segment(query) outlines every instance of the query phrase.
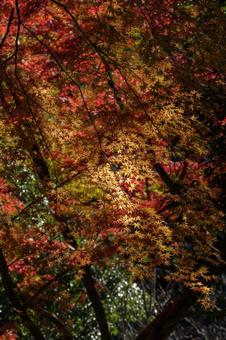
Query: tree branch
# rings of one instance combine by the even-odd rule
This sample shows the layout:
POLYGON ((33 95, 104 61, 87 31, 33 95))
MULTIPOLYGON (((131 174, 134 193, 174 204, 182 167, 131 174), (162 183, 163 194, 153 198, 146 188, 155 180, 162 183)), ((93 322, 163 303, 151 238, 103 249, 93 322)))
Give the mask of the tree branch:
POLYGON ((0 43, 0 48, 2 48, 9 32, 13 17, 14 12, 14 8, 12 8, 11 11, 7 26, 5 34, 4 34, 2 39, 0 43))
POLYGON ((154 168, 157 172, 161 178, 164 183, 166 184, 169 189, 169 191, 173 194, 180 194, 183 187, 183 186, 178 183, 175 183, 170 177, 164 169, 160 163, 156 163, 154 166, 154 168))
POLYGON ((14 284, 10 276, 7 264, 2 250, 0 247, 0 273, 2 278, 2 282, 7 295, 14 309, 18 314, 26 327, 28 329, 35 339, 40 340, 45 340, 38 326, 32 321, 27 312, 27 310, 17 296, 17 295, 14 289, 14 284))
POLYGON ((74 338, 72 334, 69 329, 65 326, 65 323, 52 313, 43 309, 43 308, 38 305, 32 305, 32 309, 33 307, 37 311, 39 315, 52 323, 57 327, 62 334, 64 334, 64 339, 67 340, 73 340, 74 338))

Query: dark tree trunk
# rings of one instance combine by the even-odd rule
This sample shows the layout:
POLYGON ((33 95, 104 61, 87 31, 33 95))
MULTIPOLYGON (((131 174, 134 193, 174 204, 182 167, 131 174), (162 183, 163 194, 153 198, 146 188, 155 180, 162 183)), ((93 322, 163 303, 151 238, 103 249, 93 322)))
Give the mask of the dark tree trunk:
POLYGON ((17 311, 17 312, 21 319, 23 323, 30 332, 35 339, 40 340, 45 340, 38 326, 32 321, 27 312, 26 308, 20 300, 17 295, 14 289, 14 284, 11 278, 9 273, 8 268, 2 249, 0 249, 0 273, 2 278, 2 282, 7 295, 15 311, 17 311))
POLYGON ((91 269, 90 267, 86 267, 85 270, 85 274, 83 278, 83 282, 87 291, 88 296, 92 304, 95 314, 98 323, 100 328, 101 334, 101 339, 104 340, 111 340, 111 336, 109 331, 105 313, 104 309, 99 296, 96 289, 95 284, 95 282, 92 276, 91 269))
POLYGON ((192 304, 195 302, 195 296, 191 293, 185 293, 182 295, 178 296, 172 300, 169 301, 165 307, 148 326, 146 326, 140 334, 136 338, 136 340, 164 340, 168 338, 171 333, 175 330, 180 321, 184 318, 192 304))

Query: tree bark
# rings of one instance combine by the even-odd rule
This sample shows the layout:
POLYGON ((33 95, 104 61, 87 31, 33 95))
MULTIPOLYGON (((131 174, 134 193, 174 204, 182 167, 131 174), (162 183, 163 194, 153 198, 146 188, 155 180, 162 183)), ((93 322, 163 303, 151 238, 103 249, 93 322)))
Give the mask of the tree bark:
POLYGON ((88 296, 92 304, 95 314, 98 323, 100 328, 101 334, 101 339, 104 340, 111 340, 111 336, 109 331, 105 313, 104 309, 97 291, 95 287, 95 282, 92 276, 91 269, 90 267, 86 267, 85 270, 85 274, 83 278, 83 282, 87 291, 88 296))
POLYGON ((154 320, 149 323, 136 338, 135 340, 166 340, 169 336, 175 329, 181 320, 184 318, 192 304, 195 302, 195 296, 191 293, 187 292, 182 295, 178 296, 172 300, 170 300, 162 311, 158 314, 154 320))
POLYGON ((170 177, 166 171, 164 169, 160 163, 155 163, 154 168, 157 172, 161 178, 164 183, 165 183, 172 194, 180 194, 183 187, 183 185, 178 184, 180 183, 175 183, 170 177))
POLYGON ((17 295, 14 289, 14 284, 10 276, 8 268, 2 249, 0 249, 0 273, 2 278, 2 282, 5 289, 7 295, 15 311, 17 312, 21 319, 23 323, 30 332, 35 339, 40 340, 45 340, 45 339, 40 330, 38 326, 32 321, 27 312, 26 308, 17 296, 17 295))

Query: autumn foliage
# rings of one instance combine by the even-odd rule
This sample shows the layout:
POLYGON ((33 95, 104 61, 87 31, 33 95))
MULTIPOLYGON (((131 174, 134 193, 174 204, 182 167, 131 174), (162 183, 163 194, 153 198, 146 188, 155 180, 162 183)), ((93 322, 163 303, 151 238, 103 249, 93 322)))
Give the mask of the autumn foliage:
POLYGON ((72 293, 62 289, 58 278, 71 271, 78 282, 84 282, 87 292, 80 295, 80 303, 90 297, 101 332, 102 339, 111 339, 106 323, 100 324, 105 315, 96 292, 103 290, 92 277, 91 269, 105 270, 114 267, 122 268, 134 280, 152 280, 156 268, 162 268, 165 280, 176 283, 208 309, 211 305, 211 287, 225 268, 223 208, 225 174, 224 130, 226 121, 224 116, 225 84, 224 40, 225 36, 225 9, 220 1, 134 0, 100 0, 90 1, 76 0, 0 0, 0 188, 1 284, 12 307, 19 317, 1 332, 4 339, 18 338, 18 326, 21 322, 37 340, 48 335, 48 322, 55 324, 56 330, 66 338, 73 338, 70 329, 74 319, 60 320, 51 314, 53 310, 64 313, 75 308, 72 293), (55 292, 54 296, 48 295, 52 288, 55 292))

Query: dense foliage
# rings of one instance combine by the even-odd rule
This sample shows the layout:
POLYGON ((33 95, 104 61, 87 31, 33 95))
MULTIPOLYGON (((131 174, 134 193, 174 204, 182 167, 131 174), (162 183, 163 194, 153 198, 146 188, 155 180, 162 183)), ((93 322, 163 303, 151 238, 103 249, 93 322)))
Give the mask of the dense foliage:
POLYGON ((0 284, 2 318, 1 327, 2 338, 77 339, 131 339, 141 332, 137 339, 166 339, 192 306, 200 309, 217 308, 217 288, 224 276, 226 256, 224 225, 225 145, 224 141, 225 119, 225 9, 223 2, 215 0, 91 0, 0 0, 0 212, 1 216, 0 237, 0 284), (156 287, 165 287, 170 284, 169 303, 155 308, 156 287))

